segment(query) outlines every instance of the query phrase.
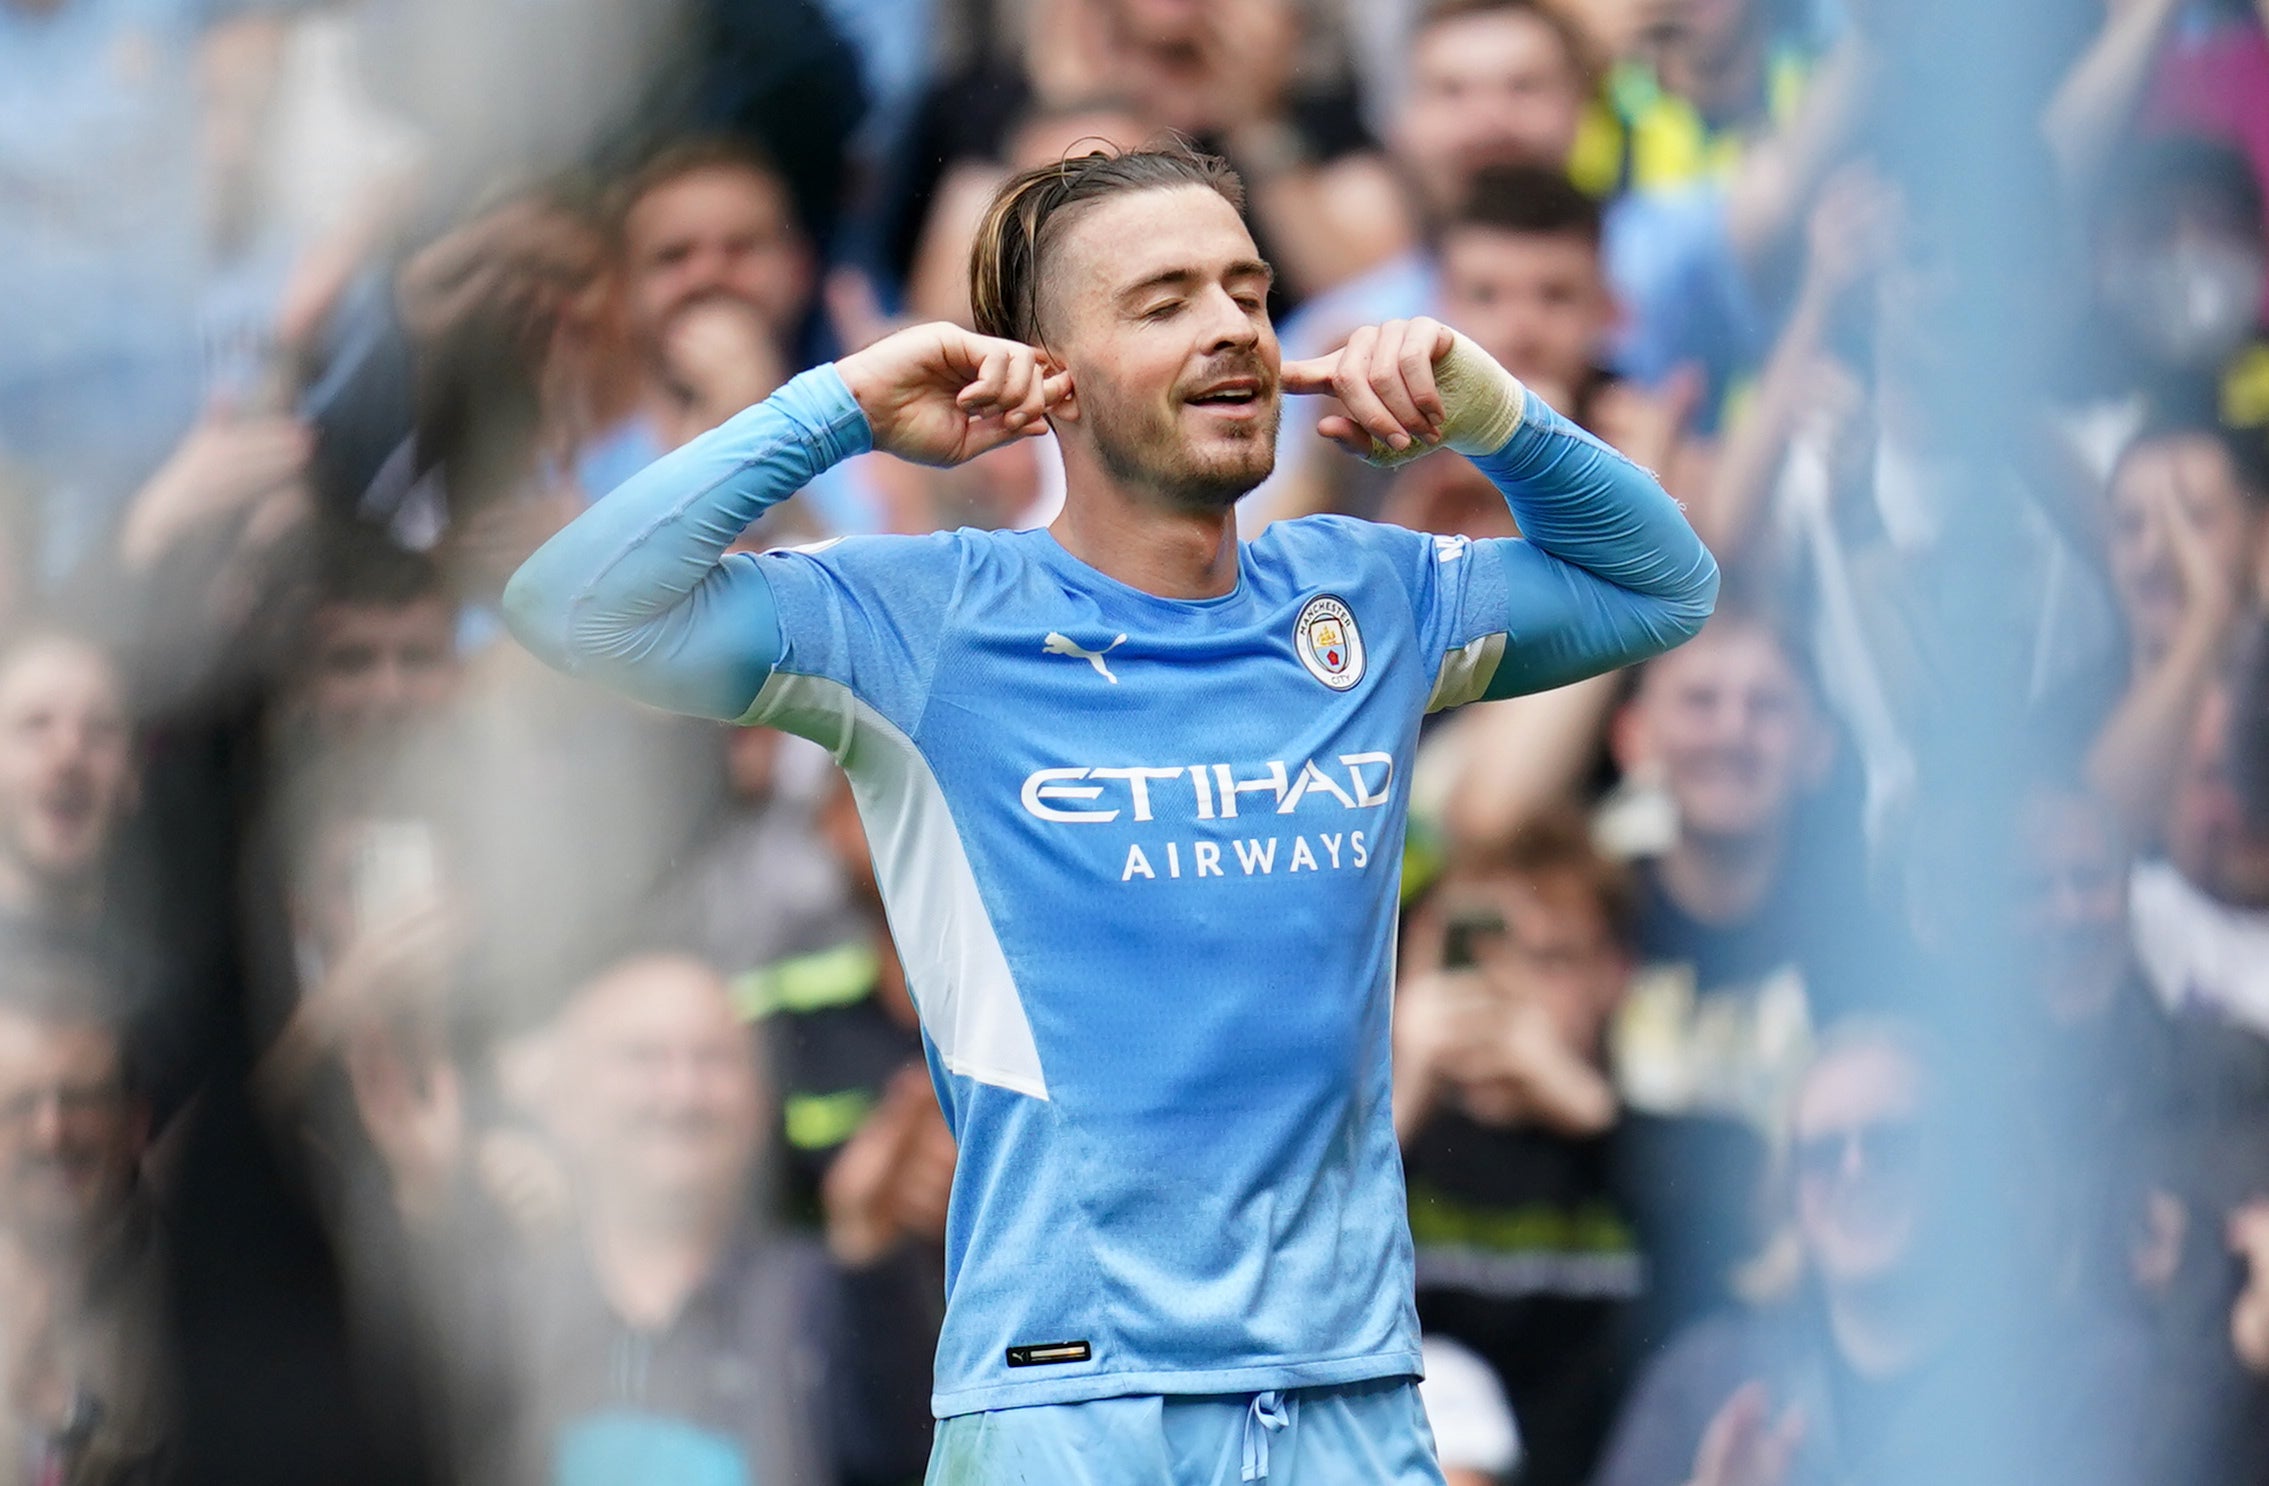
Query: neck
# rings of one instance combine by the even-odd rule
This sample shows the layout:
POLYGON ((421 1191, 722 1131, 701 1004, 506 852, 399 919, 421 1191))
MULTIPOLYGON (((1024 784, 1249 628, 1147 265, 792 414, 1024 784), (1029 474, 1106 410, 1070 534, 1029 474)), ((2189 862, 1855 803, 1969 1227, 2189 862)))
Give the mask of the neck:
POLYGON ((730 1202, 698 1205, 620 1201, 595 1203, 587 1221, 589 1252, 602 1292, 620 1319, 639 1329, 658 1329, 673 1320, 696 1289, 713 1273, 732 1235, 734 1205, 730 1202))
POLYGON ((1221 597, 1235 590, 1239 572, 1239 546, 1234 507, 1192 508, 1125 492, 1098 480, 1083 483, 1048 530, 1070 555, 1121 583, 1162 598, 1189 600, 1221 597))
POLYGON ((1682 830, 1661 865, 1661 882, 1672 901, 1693 917, 1707 923, 1727 923, 1746 917, 1761 903, 1774 883, 1782 858, 1782 834, 1776 830, 1767 830, 1745 835, 1708 836, 1682 830))
POLYGON ((1827 1321, 1836 1346, 1851 1370, 1863 1378, 1879 1381, 1910 1373, 1931 1351, 1940 1329, 1937 1310, 1915 1293, 1913 1287, 1889 1281, 1829 1290, 1825 1298, 1827 1321))

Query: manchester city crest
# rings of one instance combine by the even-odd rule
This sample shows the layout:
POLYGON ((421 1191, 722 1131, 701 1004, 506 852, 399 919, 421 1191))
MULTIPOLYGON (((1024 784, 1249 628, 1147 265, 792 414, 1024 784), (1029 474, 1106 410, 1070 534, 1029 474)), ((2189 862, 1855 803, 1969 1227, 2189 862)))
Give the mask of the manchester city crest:
POLYGON ((1341 599, 1325 594, 1305 603, 1295 624, 1294 648, 1310 673, 1333 691, 1346 691, 1360 682, 1364 672, 1363 643, 1352 612, 1341 599))

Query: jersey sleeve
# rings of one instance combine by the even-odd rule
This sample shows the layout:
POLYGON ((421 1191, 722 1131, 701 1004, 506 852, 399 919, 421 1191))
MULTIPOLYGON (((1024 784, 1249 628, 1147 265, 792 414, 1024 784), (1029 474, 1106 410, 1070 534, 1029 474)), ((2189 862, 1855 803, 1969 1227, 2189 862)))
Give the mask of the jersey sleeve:
POLYGON ((782 648, 769 679, 741 722, 770 724, 811 738, 841 755, 863 709, 908 735, 914 733, 928 698, 961 576, 966 535, 948 532, 919 537, 885 536, 851 537, 766 555, 754 560, 772 595, 782 648))
POLYGON ((502 609, 515 638, 545 662, 657 707, 724 720, 743 716, 765 683, 784 643, 777 607, 759 559, 726 551, 765 508, 787 498, 833 464, 870 446, 872 430, 832 366, 799 375, 768 399, 646 467, 558 532, 523 564, 505 588, 502 609))
POLYGON ((1548 690, 1649 658, 1691 638, 1713 609, 1719 578, 1717 566, 1678 507, 1650 474, 1559 416, 1528 391, 1521 422, 1506 445, 1473 461, 1506 497, 1523 535, 1517 538, 1475 541, 1435 536, 1413 595, 1419 633, 1440 661, 1427 710, 1548 690))

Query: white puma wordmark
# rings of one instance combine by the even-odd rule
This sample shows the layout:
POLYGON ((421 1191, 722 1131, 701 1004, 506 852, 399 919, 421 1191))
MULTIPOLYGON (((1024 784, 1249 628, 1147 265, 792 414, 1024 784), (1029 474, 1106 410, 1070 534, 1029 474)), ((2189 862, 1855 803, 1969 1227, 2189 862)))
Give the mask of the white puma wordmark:
POLYGON ((1108 682, 1116 684, 1117 679, 1105 663, 1104 657, 1129 637, 1122 632, 1099 651, 1091 651, 1081 646, 1061 633, 1051 632, 1044 638, 1043 653, 1085 659, 1108 682))

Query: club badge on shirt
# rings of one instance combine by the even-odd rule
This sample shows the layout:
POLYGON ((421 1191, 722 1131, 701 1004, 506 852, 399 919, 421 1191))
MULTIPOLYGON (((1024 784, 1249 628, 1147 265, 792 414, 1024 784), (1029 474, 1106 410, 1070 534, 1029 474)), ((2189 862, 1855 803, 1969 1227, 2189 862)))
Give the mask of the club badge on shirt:
POLYGON ((1335 691, 1347 691, 1360 682, 1364 672, 1364 646, 1353 615, 1347 604, 1336 596, 1320 595, 1303 605, 1295 625, 1294 646, 1303 664, 1316 679, 1335 691))

